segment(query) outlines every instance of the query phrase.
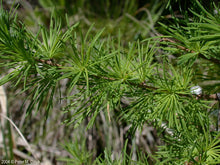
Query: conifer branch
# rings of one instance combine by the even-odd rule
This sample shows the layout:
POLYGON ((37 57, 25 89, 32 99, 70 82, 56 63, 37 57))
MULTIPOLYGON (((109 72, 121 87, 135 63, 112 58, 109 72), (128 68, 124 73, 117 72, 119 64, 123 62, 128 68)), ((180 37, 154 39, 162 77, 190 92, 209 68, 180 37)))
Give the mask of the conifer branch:
MULTIPOLYGON (((199 56, 204 59, 212 62, 216 64, 220 65, 220 60, 217 59, 212 57, 208 58, 203 55, 200 53, 199 56)), ((181 50, 192 53, 196 53, 195 52, 194 50, 191 50, 185 47, 180 45, 177 45, 175 46, 181 50)), ((161 41, 165 41, 170 42, 175 44, 177 43, 173 40, 168 38, 162 38, 161 41)))
MULTIPOLYGON (((127 81, 130 85, 140 87, 138 88, 153 90, 158 90, 159 88, 147 85, 147 84, 143 82, 138 84, 135 83, 130 81, 127 81)), ((196 97, 199 99, 214 100, 218 100, 218 98, 216 94, 209 94, 211 95, 205 94, 201 94, 203 95, 197 95, 196 97)), ((61 69, 62 65, 55 63, 54 63, 52 59, 48 60, 38 59, 35 60, 37 61, 51 66, 55 66, 61 69)), ((100 79, 108 80, 112 81, 116 81, 117 79, 110 77, 101 76, 95 75, 91 75, 94 77, 100 79)), ((184 97, 190 97, 190 95, 186 94, 177 94, 184 97)), ((168 39, 169 41, 174 42, 173 40, 168 39)), ((182 47, 182 48, 186 50, 186 48, 182 47)), ((166 92, 165 90, 164 92, 166 92)))

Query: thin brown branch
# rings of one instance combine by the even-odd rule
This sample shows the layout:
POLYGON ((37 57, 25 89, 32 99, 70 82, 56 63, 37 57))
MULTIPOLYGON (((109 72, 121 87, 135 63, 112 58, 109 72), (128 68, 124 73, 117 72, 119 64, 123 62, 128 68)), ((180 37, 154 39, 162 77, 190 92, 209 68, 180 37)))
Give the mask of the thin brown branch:
POLYGON ((99 78, 107 80, 116 81, 116 79, 114 78, 107 77, 94 75, 92 76, 99 79, 101 79, 99 78))
POLYGON ((215 94, 211 94, 209 95, 202 95, 201 98, 209 99, 218 100, 217 95, 215 94))
MULTIPOLYGON (((184 47, 180 45, 176 45, 176 47, 184 51, 190 52, 193 53, 196 51, 190 50, 189 49, 184 47)), ((173 40, 168 38, 162 38, 161 41, 165 41, 170 42, 175 44, 178 43, 173 40)))
POLYGON ((130 85, 139 87, 140 88, 153 90, 157 90, 158 88, 150 86, 149 86, 144 83, 137 84, 132 82, 128 82, 130 85))
MULTIPOLYGON (((167 38, 161 38, 161 41, 165 41, 170 42, 176 44, 176 47, 180 49, 181 50, 193 53, 195 53, 195 51, 193 50, 191 50, 183 46, 179 45, 177 45, 177 42, 171 39, 167 38)), ((208 58, 203 55, 202 55, 200 52, 199 57, 209 61, 216 64, 220 65, 220 60, 217 59, 212 57, 208 58)))
POLYGON ((52 66, 62 67, 62 65, 55 63, 51 60, 35 59, 37 60, 35 61, 39 61, 38 62, 52 66))

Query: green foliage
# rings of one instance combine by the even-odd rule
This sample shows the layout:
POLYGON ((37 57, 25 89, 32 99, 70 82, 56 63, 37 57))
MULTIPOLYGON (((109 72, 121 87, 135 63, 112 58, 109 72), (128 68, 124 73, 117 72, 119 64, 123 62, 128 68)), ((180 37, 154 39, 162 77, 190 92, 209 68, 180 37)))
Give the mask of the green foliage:
POLYGON ((193 125, 189 127, 184 129, 177 137, 167 137, 165 138, 167 142, 175 144, 173 145, 161 146, 159 150, 158 155, 160 155, 160 158, 164 159, 164 162, 174 162, 178 164, 183 164, 187 162, 195 163, 208 164, 218 164, 220 159, 219 158, 219 137, 219 133, 213 137, 214 136, 209 133, 209 128, 205 128, 205 124, 207 119, 208 119, 208 116, 201 117, 202 113, 200 113, 196 116, 199 121, 198 121, 201 125, 201 130, 199 130, 193 125))
POLYGON ((147 157, 142 155, 140 152, 138 155, 138 160, 136 161, 132 160, 132 155, 127 154, 127 143, 128 141, 125 142, 122 153, 120 153, 119 157, 114 160, 111 159, 111 152, 109 152, 106 150, 104 151, 104 155, 102 156, 101 154, 92 164, 92 159, 91 155, 92 154, 87 151, 86 152, 85 141, 84 139, 81 145, 78 141, 77 139, 74 143, 70 142, 69 142, 62 146, 71 154, 71 158, 61 158, 58 160, 64 161, 68 164, 80 165, 83 164, 103 165, 119 165, 117 164, 124 165, 148 165, 147 157))
POLYGON ((72 157, 73 158, 61 158, 58 160, 64 161, 68 164, 80 165, 83 164, 92 164, 92 154, 87 151, 86 146, 86 142, 87 141, 83 140, 82 144, 79 143, 76 137, 76 140, 73 142, 69 142, 64 145, 62 145, 65 150, 69 152, 72 157))
POLYGON ((105 149, 104 155, 104 159, 100 158, 98 158, 95 162, 95 164, 100 165, 119 165, 117 164, 125 165, 129 164, 130 165, 148 165, 147 158, 148 157, 142 156, 140 153, 138 156, 138 160, 136 161, 132 160, 132 154, 128 155, 126 150, 127 146, 127 142, 126 140, 124 147, 120 156, 120 157, 114 160, 112 160, 110 156, 111 153, 108 153, 105 149))

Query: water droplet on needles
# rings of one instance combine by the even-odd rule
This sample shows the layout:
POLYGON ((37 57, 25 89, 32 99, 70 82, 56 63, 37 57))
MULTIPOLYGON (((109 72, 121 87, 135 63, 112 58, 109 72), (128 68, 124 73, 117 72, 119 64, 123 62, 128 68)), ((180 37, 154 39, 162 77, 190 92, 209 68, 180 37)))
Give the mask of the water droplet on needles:
POLYGON ((201 95, 202 93, 202 88, 199 86, 193 86, 195 87, 191 87, 190 90, 192 94, 201 95))

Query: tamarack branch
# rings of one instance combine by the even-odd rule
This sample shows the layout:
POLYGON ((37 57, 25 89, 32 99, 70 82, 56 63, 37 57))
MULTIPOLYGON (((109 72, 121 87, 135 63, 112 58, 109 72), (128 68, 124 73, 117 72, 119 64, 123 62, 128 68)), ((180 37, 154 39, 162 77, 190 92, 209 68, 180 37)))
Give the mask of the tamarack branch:
MULTIPOLYGON (((127 81, 129 85, 140 87, 138 88, 153 90, 158 90, 158 88, 156 87, 146 85, 144 82, 139 84, 134 83, 129 81, 127 81)), ((199 99, 216 100, 219 100, 218 96, 216 95, 218 94, 202 94, 201 95, 197 95, 195 96, 199 99)), ((41 63, 46 64, 51 66, 55 66, 59 68, 62 68, 62 65, 55 63, 54 63, 52 59, 48 60, 38 59, 35 60, 41 63)), ((101 76, 93 75, 92 76, 96 78, 101 79, 112 81, 113 81, 117 80, 114 78, 101 76)), ((178 95, 186 97, 190 97, 190 95, 188 94, 178 94, 178 95)), ((183 50, 189 50, 181 46, 179 47, 183 50)), ((175 42, 169 39, 166 39, 168 41, 173 42, 175 42)), ((164 92, 166 92, 165 90, 164 92)))

